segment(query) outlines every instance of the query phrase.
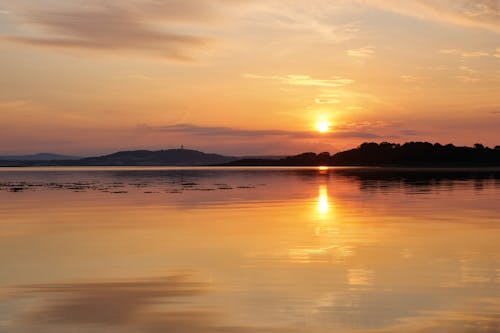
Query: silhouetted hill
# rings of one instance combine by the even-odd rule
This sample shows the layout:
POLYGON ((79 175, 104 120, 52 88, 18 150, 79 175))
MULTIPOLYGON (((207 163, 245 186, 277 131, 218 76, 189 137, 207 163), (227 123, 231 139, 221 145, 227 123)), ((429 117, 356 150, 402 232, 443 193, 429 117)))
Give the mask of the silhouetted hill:
POLYGON ((0 166, 192 166, 221 164, 236 160, 236 157, 225 156, 216 154, 209 154, 194 150, 182 149, 167 149, 169 150, 152 151, 146 150, 122 151, 107 155, 83 158, 76 160, 52 160, 48 161, 42 160, 0 160, 0 166))
POLYGON ((451 145, 432 144, 427 142, 410 142, 402 145, 384 142, 379 144, 371 142, 372 143, 364 143, 357 148, 337 153, 331 156, 328 152, 318 154, 310 152, 284 158, 278 160, 244 159, 231 162, 227 165, 240 166, 316 166, 320 165, 341 166, 443 166, 449 167, 460 166, 500 166, 500 147, 496 146, 494 150, 477 143, 474 147, 458 147, 451 145))
POLYGON ((500 166, 500 150, 489 148, 477 143, 474 147, 457 147, 451 144, 443 145, 438 143, 434 144, 426 142, 410 142, 402 145, 398 144, 384 142, 379 144, 373 143, 364 143, 355 149, 337 153, 329 159, 329 164, 334 165, 361 165, 365 166, 374 165, 382 166, 387 165, 416 166, 472 166, 493 165, 500 166))
POLYGON ((81 157, 73 156, 69 156, 57 154, 49 153, 36 153, 38 154, 24 155, 20 155, 0 156, 0 160, 19 161, 45 161, 66 160, 74 160, 81 159, 81 157))
POLYGON ((102 156, 85 158, 77 161, 77 165, 110 166, 118 166, 122 165, 133 166, 177 166, 181 165, 186 166, 209 165, 225 163, 235 160, 237 158, 215 154, 209 154, 194 150, 182 149, 167 149, 169 150, 152 151, 146 150, 124 151, 102 156))

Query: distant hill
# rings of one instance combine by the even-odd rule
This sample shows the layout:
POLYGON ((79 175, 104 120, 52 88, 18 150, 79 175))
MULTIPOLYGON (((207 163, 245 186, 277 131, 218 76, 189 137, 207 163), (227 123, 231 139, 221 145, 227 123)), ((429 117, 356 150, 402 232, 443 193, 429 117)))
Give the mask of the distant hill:
POLYGON ((182 149, 169 149, 167 150, 152 151, 146 150, 122 151, 107 155, 75 159, 51 159, 13 160, 0 160, 0 166, 193 166, 223 164, 236 160, 236 157, 225 156, 216 154, 209 154, 194 150, 182 149))
POLYGON ((82 158, 80 157, 63 155, 51 153, 36 153, 38 154, 24 155, 14 155, 0 156, 0 160, 19 161, 46 161, 67 160, 77 160, 82 158))
POLYGON ((152 151, 146 150, 124 151, 102 156, 84 158, 74 162, 78 165, 107 166, 118 166, 122 165, 133 166, 193 166, 206 165, 221 164, 236 160, 238 158, 214 154, 209 154, 194 150, 184 149, 167 149, 169 150, 152 151))

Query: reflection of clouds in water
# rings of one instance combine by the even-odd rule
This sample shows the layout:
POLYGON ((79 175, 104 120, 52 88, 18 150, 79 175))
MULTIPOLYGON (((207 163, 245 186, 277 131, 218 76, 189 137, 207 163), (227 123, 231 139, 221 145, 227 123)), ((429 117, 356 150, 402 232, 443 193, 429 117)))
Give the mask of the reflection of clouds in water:
POLYGON ((360 269, 348 269, 347 274, 348 283, 350 286, 359 287, 368 287, 373 286, 374 282, 373 281, 374 270, 360 269))
POLYGON ((41 295, 52 300, 47 307, 36 312, 31 317, 34 322, 62 323, 103 324, 124 324, 135 319, 138 314, 146 310, 150 306, 158 302, 170 303, 182 298, 196 296, 206 292, 209 285, 204 283, 191 281, 189 275, 175 275, 159 279, 128 281, 112 281, 106 282, 53 284, 26 286, 21 289, 32 295, 41 295))
MULTIPOLYGON (((442 311, 436 311, 420 314, 422 315, 409 318, 401 319, 397 324, 378 329, 363 330, 362 332, 371 333, 398 333, 402 332, 411 333, 439 333, 443 332, 464 333, 496 333, 500 332, 500 320, 498 312, 481 311, 462 313, 464 312, 442 311)), ((496 299, 497 307, 500 299, 496 299)), ((498 306, 494 311, 498 311, 498 306)))
POLYGON ((210 285, 195 279, 193 275, 187 273, 152 279, 121 280, 94 282, 24 285, 16 288, 15 296, 32 299, 31 306, 25 308, 20 322, 10 321, 9 332, 64 332, 73 327, 77 327, 77 332, 114 332, 166 332, 173 333, 208 332, 293 332, 294 328, 283 330, 276 328, 247 327, 229 324, 231 319, 222 317, 222 311, 202 302, 200 298, 210 291, 210 285))

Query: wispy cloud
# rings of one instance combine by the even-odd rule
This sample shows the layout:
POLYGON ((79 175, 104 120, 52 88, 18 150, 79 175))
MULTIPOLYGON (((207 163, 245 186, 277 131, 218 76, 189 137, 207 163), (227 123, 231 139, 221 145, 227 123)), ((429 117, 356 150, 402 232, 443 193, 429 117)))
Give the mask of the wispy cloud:
POLYGON ((482 57, 489 56, 489 53, 480 51, 473 51, 471 52, 466 52, 462 53, 462 56, 465 57, 482 57))
POLYGON ((424 76, 406 75, 401 75, 400 77, 402 80, 403 81, 407 83, 419 83, 428 79, 429 78, 424 76))
POLYGON ((480 79, 478 77, 469 75, 457 75, 456 78, 460 81, 464 83, 474 83, 480 81, 480 79))
POLYGON ((315 103, 318 104, 337 104, 341 102, 341 99, 339 95, 337 94, 321 94, 315 98, 315 103))
POLYGON ((210 1, 206 0, 197 2, 181 1, 173 0, 164 2, 148 0, 144 1, 126 1, 122 3, 112 1, 105 5, 92 3, 82 8, 52 8, 47 5, 47 9, 18 7, 13 15, 17 16, 30 29, 27 33, 1 36, 4 40, 38 47, 93 50, 98 51, 130 51, 150 54, 166 58, 184 61, 193 60, 197 53, 203 51, 213 45, 214 39, 202 33, 197 33, 195 29, 179 29, 179 22, 184 24, 197 25, 208 20, 215 15, 214 4, 221 1, 210 1))
POLYGON ((336 76, 325 79, 315 78, 311 77, 308 75, 295 75, 293 74, 281 76, 267 76, 251 74, 244 74, 243 76, 247 78, 256 79, 261 79, 278 81, 280 83, 289 85, 302 86, 330 87, 340 87, 351 84, 355 81, 354 80, 336 76))
MULTIPOLYGON (((173 124, 175 125, 158 126, 154 127, 150 126, 141 126, 142 129, 156 131, 201 136, 224 137, 284 137, 297 139, 301 139, 317 137, 317 133, 310 131, 297 131, 270 129, 245 129, 228 127, 210 126, 201 126, 190 124, 173 124)), ((374 133, 350 126, 351 127, 345 129, 339 128, 339 130, 327 134, 325 135, 334 138, 364 138, 368 139, 375 138, 379 138, 380 136, 374 133)))
POLYGON ((489 52, 483 51, 468 51, 456 49, 442 49, 437 52, 441 54, 451 55, 455 55, 459 56, 463 58, 472 58, 483 57, 487 57, 491 55, 489 52))
POLYGON ((376 6, 405 15, 416 17, 422 19, 435 21, 463 26, 481 28, 500 33, 500 10, 498 0, 418 0, 411 1, 389 0, 359 0, 365 3, 369 3, 376 6))
POLYGON ((347 50, 347 55, 351 57, 362 58, 369 58, 373 56, 375 52, 373 47, 367 46, 365 47, 355 49, 351 49, 347 50))
POLYGON ((251 21, 254 24, 270 27, 277 30, 287 31, 289 39, 307 40, 308 42, 321 40, 333 43, 343 42, 357 38, 362 34, 359 22, 354 20, 346 21, 338 18, 347 12, 354 12, 352 4, 345 0, 333 1, 326 0, 304 1, 277 0, 259 1, 251 1, 255 5, 251 21))

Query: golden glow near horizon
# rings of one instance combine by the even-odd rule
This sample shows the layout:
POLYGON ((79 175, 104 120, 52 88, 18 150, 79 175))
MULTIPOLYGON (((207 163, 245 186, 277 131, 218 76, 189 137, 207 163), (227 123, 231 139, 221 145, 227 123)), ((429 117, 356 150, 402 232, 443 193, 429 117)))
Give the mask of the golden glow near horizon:
POLYGON ((47 151, 75 155, 91 155, 127 149, 161 149, 185 146, 203 151, 233 155, 292 154, 308 151, 335 151, 351 148, 367 141, 427 141, 468 145, 480 142, 491 147, 499 144, 497 131, 500 126, 500 56, 498 8, 495 1, 441 0, 404 1, 381 0, 297 1, 236 1, 184 0, 162 1, 140 0, 79 1, 24 0, 14 1, 0 0, 0 37, 3 41, 0 62, 0 155, 47 151), (329 131, 331 135, 312 135, 329 131))
POLYGON ((330 128, 330 124, 329 122, 324 120, 321 120, 316 123, 316 130, 321 133, 325 133, 329 132, 330 128))

